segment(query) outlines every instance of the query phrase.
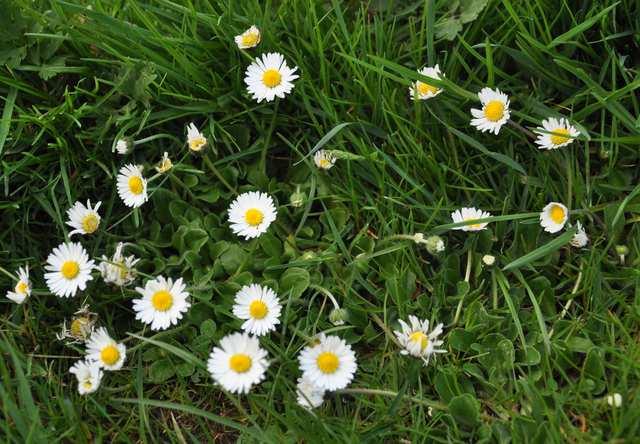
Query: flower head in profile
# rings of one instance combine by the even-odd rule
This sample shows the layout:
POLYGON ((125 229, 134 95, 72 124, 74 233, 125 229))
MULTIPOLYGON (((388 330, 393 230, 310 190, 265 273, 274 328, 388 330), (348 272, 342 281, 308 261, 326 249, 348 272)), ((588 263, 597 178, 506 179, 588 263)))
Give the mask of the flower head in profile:
POLYGON ((127 138, 123 138, 125 139, 120 139, 116 141, 115 145, 115 149, 117 153, 121 155, 125 155, 133 151, 134 145, 132 140, 127 138))
POLYGON ((202 151, 206 147, 207 143, 206 137, 198 130, 194 123, 190 123, 187 127, 187 143, 189 148, 191 152, 197 153, 202 151))
POLYGON ((164 152, 162 159, 156 164, 155 168, 158 173, 163 174, 167 173, 167 172, 173 168, 173 164, 171 160, 168 155, 168 152, 164 152))
POLYGON ((320 407, 323 403, 326 390, 319 388, 310 380, 304 377, 299 377, 297 381, 296 394, 297 392, 297 403, 301 406, 308 410, 315 408, 320 407))
POLYGON ((126 345, 119 343, 112 339, 105 328, 101 327, 93 332, 86 344, 87 348, 87 359, 98 363, 103 369, 113 371, 121 369, 126 358, 126 345))
POLYGON ((567 207, 561 203, 555 202, 551 202, 545 206, 539 216, 540 224, 544 229, 544 231, 551 233, 556 233, 563 229, 568 219, 569 215, 567 207))
POLYGON ((478 94, 482 107, 481 109, 471 109, 471 113, 473 117, 470 124, 483 132, 489 131, 497 135, 502 127, 510 118, 509 103, 509 97, 498 89, 494 90, 485 86, 478 94))
POLYGON ((410 315, 408 325, 404 320, 399 320, 401 331, 393 331, 403 348, 400 353, 405 355, 409 355, 422 358, 425 364, 428 364, 431 357, 437 353, 445 353, 446 350, 438 348, 444 343, 437 338, 442 334, 443 328, 443 324, 439 324, 431 331, 429 331, 429 320, 419 320, 416 316, 410 315))
POLYGON ((147 182, 142 173, 142 168, 143 167, 131 164, 127 164, 121 168, 117 177, 117 190, 120 197, 126 206, 134 208, 140 207, 142 205, 148 200, 147 187, 147 182))
MULTIPOLYGON (((417 81, 412 83, 409 89, 409 94, 412 99, 426 100, 434 97, 443 92, 442 89, 421 81, 417 81)), ((439 80, 444 76, 441 72, 437 63, 434 67, 425 67, 418 71, 421 75, 439 80)))
POLYGON ((140 320, 144 323, 150 325, 151 330, 163 330, 168 328, 172 325, 176 325, 183 315, 190 307, 189 294, 186 290, 186 286, 181 277, 174 282, 171 278, 166 278, 160 275, 154 279, 147 281, 144 288, 138 287, 135 290, 143 297, 133 300, 133 308, 136 313, 136 319, 140 320))
POLYGON ((585 230, 582 225, 580 221, 577 221, 576 226, 577 231, 570 242, 571 245, 577 248, 584 248, 588 244, 589 240, 585 230))
POLYGON ((87 252, 80 243, 72 243, 71 242, 61 244, 50 253, 47 259, 45 278, 47 286, 51 292, 60 297, 66 297, 75 296, 79 290, 84 290, 88 281, 92 280, 91 272, 94 267, 94 261, 89 259, 87 252))
POLYGON ((55 336, 59 340, 64 340, 70 343, 79 343, 86 342, 92 334, 98 318, 97 314, 90 311, 88 305, 84 305, 79 310, 75 312, 70 323, 70 327, 67 329, 67 322, 64 320, 62 327, 62 331, 55 336))
POLYGON ((263 54, 254 61, 247 69, 245 73, 245 81, 249 94, 259 103, 263 100, 269 102, 273 101, 276 97, 283 98, 290 93, 294 86, 292 82, 300 76, 295 74, 297 67, 289 68, 283 56, 278 53, 263 54))
POLYGON ((276 294, 271 288, 255 284, 243 286, 236 294, 233 309, 233 314, 239 318, 245 320, 241 328, 248 333, 258 336, 264 335, 276 329, 276 325, 280 323, 281 305, 276 294))
POLYGON ((226 390, 232 393, 248 393, 254 385, 258 384, 264 379, 268 364, 266 351, 261 348, 257 338, 246 333, 233 333, 222 338, 218 346, 213 348, 207 364, 207 368, 214 380, 226 390))
POLYGON ((140 260, 134 256, 124 256, 123 253, 124 244, 121 242, 117 244, 113 257, 109 258, 103 255, 98 268, 105 283, 111 284, 122 287, 127 285, 134 281, 136 277, 135 265, 140 260))
POLYGON ((256 47, 260 43, 261 39, 261 35, 259 30, 254 24, 240 35, 235 36, 235 42, 240 49, 248 49, 256 47))
POLYGON ((247 239, 255 238, 265 233, 270 225, 276 218, 276 210, 273 199, 267 194, 260 192, 248 192, 240 195, 233 201, 228 210, 228 217, 231 224, 231 228, 234 233, 247 239))
POLYGON ((538 127, 534 132, 537 133, 537 140, 534 142, 539 145, 538 149, 545 149, 549 150, 556 149, 571 144, 574 140, 580 134, 576 128, 570 124, 566 118, 557 119, 552 117, 542 121, 542 127, 538 127))
POLYGON ((24 267, 19 267, 17 274, 18 276, 18 280, 13 290, 8 291, 6 296, 10 300, 18 304, 22 304, 25 300, 25 299, 31 295, 31 284, 29 278, 29 272, 28 265, 24 267))
POLYGON ((90 200, 87 200, 87 206, 77 200, 72 207, 66 211, 69 219, 66 223, 74 229, 69 234, 69 238, 75 234, 80 234, 84 235, 94 233, 99 227, 101 220, 98 210, 101 205, 100 201, 96 203, 95 207, 92 207, 90 200))
MULTIPOLYGON (((464 207, 459 210, 454 211, 451 216, 454 223, 458 223, 482 219, 491 217, 490 213, 471 207, 464 207)), ((480 231, 485 229, 489 222, 482 222, 480 223, 473 223, 453 228, 456 230, 469 231, 480 231)))
POLYGON ((323 332, 317 336, 317 342, 307 346, 300 353, 298 357, 300 368, 303 374, 303 378, 314 382, 317 388, 331 391, 344 388, 351 382, 357 369, 356 356, 350 345, 340 338, 336 336, 326 336, 323 332))
POLYGON ((316 166, 320 169, 324 170, 328 170, 332 168, 336 161, 336 157, 329 151, 322 150, 318 150, 314 155, 314 162, 316 166))
POLYGON ((81 396, 95 392, 99 388, 103 375, 100 365, 95 361, 80 360, 76 362, 68 371, 76 376, 78 383, 78 391, 81 396))

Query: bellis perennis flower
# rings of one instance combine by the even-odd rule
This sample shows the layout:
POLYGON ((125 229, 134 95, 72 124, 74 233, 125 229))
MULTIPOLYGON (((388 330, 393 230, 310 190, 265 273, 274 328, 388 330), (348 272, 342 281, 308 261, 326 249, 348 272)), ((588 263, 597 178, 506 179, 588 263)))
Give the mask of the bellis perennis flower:
POLYGON ((423 358, 425 365, 429 363, 431 356, 437 353, 445 353, 446 350, 438 348, 444 342, 437 339, 443 330, 443 324, 439 324, 431 331, 429 331, 429 320, 420 320, 415 316, 409 315, 409 324, 402 320, 398 320, 401 326, 401 331, 393 331, 403 348, 401 354, 423 358))
POLYGON ((258 58, 247 68, 244 79, 247 86, 247 90, 258 103, 264 100, 268 102, 274 101, 275 97, 283 98, 290 93, 294 86, 292 82, 300 76, 295 74, 297 67, 289 68, 283 56, 278 53, 267 53, 258 58))

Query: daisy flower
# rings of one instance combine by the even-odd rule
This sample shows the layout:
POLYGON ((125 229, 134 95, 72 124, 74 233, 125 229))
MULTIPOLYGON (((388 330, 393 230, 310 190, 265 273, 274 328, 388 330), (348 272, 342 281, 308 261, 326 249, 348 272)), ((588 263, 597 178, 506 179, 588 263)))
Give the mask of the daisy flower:
POLYGON ((489 131, 497 135, 502 127, 510 118, 509 104, 509 100, 508 96, 497 89, 495 90, 485 87, 477 94, 482 104, 482 109, 471 109, 471 113, 474 118, 471 121, 471 125, 483 132, 489 131))
MULTIPOLYGON (((472 207, 464 207, 459 210, 452 212, 451 215, 453 222, 456 223, 487 218, 491 216, 490 212, 486 212, 472 207)), ((456 230, 471 231, 480 231, 485 229, 489 222, 484 223, 474 223, 453 228, 456 230)))
POLYGON ((275 97, 284 98, 286 94, 290 93, 294 86, 292 81, 300 77, 294 73, 298 67, 289 68, 283 56, 278 53, 263 54, 254 61, 247 69, 245 73, 245 81, 248 91, 255 100, 259 103, 263 100, 269 102, 273 101, 275 97))
POLYGON ((88 305, 84 305, 79 310, 74 313, 69 329, 67 330, 66 321, 63 322, 61 333, 56 334, 56 338, 59 340, 66 340, 70 343, 86 342, 90 337, 94 330, 94 326, 98 318, 97 314, 90 311, 88 305))
POLYGON ((555 233, 563 229, 568 219, 568 208, 561 203, 555 202, 551 202, 545 206, 539 216, 540 224, 544 229, 544 231, 551 233, 555 233))
POLYGON ((259 30, 254 24, 240 35, 235 36, 235 42, 240 49, 249 49, 255 47, 260 43, 261 39, 261 35, 259 30))
POLYGON ((446 350, 438 348, 444 342, 438 339, 439 335, 443 332, 443 324, 439 324, 429 333, 429 320, 420 321, 416 316, 409 315, 409 324, 402 320, 399 320, 401 331, 393 331, 403 348, 400 353, 404 355, 409 355, 422 358, 425 364, 429 364, 430 357, 436 353, 445 353, 446 350))
POLYGON ((324 400, 325 390, 319 388, 311 381, 303 377, 299 377, 297 381, 297 386, 296 391, 298 404, 308 410, 321 406, 324 400))
POLYGON ((75 229, 69 233, 69 237, 70 237, 77 233, 82 234, 92 234, 99 228, 101 218, 97 211, 101 205, 101 201, 96 203, 95 207, 92 207, 90 200, 87 200, 87 204, 86 206, 77 200, 72 207, 67 210, 67 215, 70 220, 65 223, 75 229))
POLYGON ((579 134, 578 130, 570 124, 566 118, 557 119, 552 117, 542 121, 542 126, 533 131, 538 134, 535 144, 539 145, 538 149, 548 149, 546 150, 556 149, 571 144, 579 134))
MULTIPOLYGON (((409 94, 412 99, 426 100, 435 97, 443 91, 442 89, 424 82, 417 81, 412 83, 409 89, 409 94)), ((439 80, 441 80, 443 76, 437 63, 434 67, 425 67, 418 71, 422 75, 439 80)))
POLYGON ((577 221, 576 225, 577 231, 570 242, 572 246, 577 248, 581 248, 585 247, 588 243, 589 239, 580 221, 577 221))
POLYGON ((103 373, 98 363, 94 361, 77 361, 69 370, 70 373, 75 375, 78 381, 78 391, 80 395, 84 395, 95 392, 100 385, 103 373))
POLYGON ((135 264, 140 260, 134 256, 125 256, 121 253, 125 245, 121 242, 117 244, 116 249, 112 258, 109 258, 103 255, 101 259, 101 262, 98 267, 104 281, 109 284, 113 284, 120 287, 128 285, 135 280, 136 276, 135 264))
POLYGON ((165 278, 159 275, 156 279, 147 281, 144 288, 137 287, 136 291, 142 295, 142 298, 133 300, 133 307, 136 312, 136 318, 149 325, 152 330, 164 330, 175 324, 182 318, 184 313, 188 310, 191 304, 188 300, 189 293, 185 291, 186 287, 181 277, 174 282, 171 278, 165 278))
POLYGON ((207 140, 201 132, 197 128, 194 123, 190 123, 187 127, 187 142, 190 150, 197 153, 201 151, 205 148, 207 144, 207 140))
POLYGON ((236 294, 233 309, 233 313, 236 317, 247 320, 242 325, 242 329, 248 333, 258 336, 266 334, 276 328, 276 325, 280 323, 279 317, 281 313, 281 307, 276 294, 272 289, 255 284, 243 286, 236 294))
POLYGON ((124 344, 118 343, 110 337, 106 329, 103 326, 92 333, 87 343, 87 359, 93 361, 98 362, 99 365, 106 370, 113 371, 121 369, 124 363, 126 356, 126 348, 124 344))
POLYGON ((8 291, 6 297, 12 301, 18 304, 22 304, 25 300, 25 299, 31 295, 31 284, 29 278, 29 271, 28 266, 23 267, 19 267, 18 272, 18 281, 15 286, 13 291, 8 291))
POLYGON ((259 192, 248 192, 240 195, 233 201, 228 210, 228 215, 231 228, 234 233, 247 239, 255 238, 266 232, 268 227, 276 218, 276 210, 273 199, 269 195, 259 192))
POLYGON ((116 141, 115 148, 118 154, 123 155, 125 155, 131 152, 133 148, 133 142, 129 139, 120 139, 116 141))
POLYGON ((268 366, 267 352, 261 348, 258 339, 246 333, 233 333, 222 338, 218 347, 214 347, 210 355, 207 367, 213 379, 226 390, 232 393, 248 393, 253 385, 260 383, 265 377, 266 370, 268 366))
POLYGON ((169 171, 173 167, 173 163, 172 162, 168 156, 168 152, 164 152, 163 156, 161 160, 155 167, 156 171, 161 174, 164 174, 169 171))
POLYGON ((120 197, 127 206, 134 208, 140 207, 143 204, 148 200, 147 189, 147 182, 142 173, 142 168, 143 167, 131 164, 127 164, 121 168, 117 177, 117 190, 120 197))
POLYGON ((318 388, 331 391, 344 388, 352 381, 355 372, 357 368, 356 357, 350 345, 340 338, 336 336, 326 336, 323 332, 317 336, 317 343, 308 346, 303 349, 298 357, 303 377, 308 380, 313 381, 318 388))
POLYGON ((92 280, 91 272, 94 267, 94 261, 89 259, 87 252, 80 243, 74 243, 70 242, 61 244, 50 253, 47 259, 45 278, 47 285, 51 292, 58 296, 63 297, 75 296, 78 290, 85 290, 87 282, 92 280))
POLYGON ((314 155, 314 162, 316 166, 320 169, 327 170, 333 167, 336 161, 336 158, 331 152, 323 150, 318 150, 314 155))

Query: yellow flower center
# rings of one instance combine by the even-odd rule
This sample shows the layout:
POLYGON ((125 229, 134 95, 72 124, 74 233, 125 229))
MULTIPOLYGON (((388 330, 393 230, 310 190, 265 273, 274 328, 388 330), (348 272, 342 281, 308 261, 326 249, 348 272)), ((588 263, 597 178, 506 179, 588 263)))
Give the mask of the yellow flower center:
POLYGON ((252 209, 247 210, 245 214, 245 220, 247 224, 254 227, 259 225, 263 222, 264 216, 263 212, 255 208, 250 208, 252 209))
POLYGON ((502 102, 495 100, 489 102, 485 105, 484 112, 485 117, 490 121, 496 122, 503 118, 504 112, 504 105, 502 102))
POLYGON ((154 308, 158 311, 164 312, 168 310, 172 307, 173 303, 173 297, 169 291, 165 290, 159 290, 152 295, 151 301, 154 308))
POLYGON ((414 331, 409 337, 409 341, 417 343, 419 343, 422 351, 425 350, 429 343, 429 341, 428 337, 424 332, 420 331, 414 331))
POLYGON ((558 205, 553 205, 550 210, 549 213, 550 217, 554 223, 559 224, 560 224, 564 221, 565 217, 565 209, 558 205))
POLYGON ((244 46, 252 47, 256 45, 259 41, 260 37, 260 35, 256 33, 247 33, 242 36, 242 37, 241 41, 244 46))
POLYGON ((90 379, 88 379, 83 382, 83 387, 87 390, 91 389, 93 386, 93 385, 90 379))
POLYGON ((268 307, 263 301, 259 300, 255 300, 250 303, 249 311, 252 318, 257 319, 263 319, 268 313, 268 307))
POLYGON ((553 131, 553 135, 552 133, 550 137, 552 145, 560 145, 570 140, 569 134, 569 130, 564 128, 558 128, 554 130, 553 131))
POLYGON ((80 269, 79 264, 75 261, 65 261, 62 265, 61 270, 60 270, 63 277, 69 280, 74 279, 79 273, 80 269))
POLYGON ((131 176, 128 181, 128 185, 131 193, 138 195, 142 193, 144 188, 144 186, 142 178, 138 176, 131 176))
MULTIPOLYGON (((480 229, 482 228, 482 224, 480 223, 474 223, 476 224, 471 224, 467 225, 468 228, 475 229, 480 229)), ((463 220, 465 221, 474 220, 479 219, 476 217, 468 217, 463 220)))
POLYGON ((80 338, 85 337, 86 327, 89 323, 88 319, 84 318, 77 318, 72 321, 70 328, 71 335, 75 337, 80 338))
POLYGON ((206 138, 202 137, 196 137, 194 138, 189 140, 189 148, 193 151, 197 152, 202 150, 202 149, 206 144, 206 138))
POLYGON ((28 285, 27 283, 23 281, 19 281, 15 287, 15 292, 21 294, 26 294, 28 289, 28 285))
POLYGON ((329 352, 324 352, 319 354, 317 358, 317 364, 320 371, 326 374, 331 374, 335 372, 339 366, 339 360, 335 353, 329 352))
POLYGON ((229 360, 229 365, 231 369, 237 373, 244 373, 250 370, 252 364, 252 360, 250 356, 240 353, 238 353, 231 356, 229 360))
POLYGON ((119 268, 119 276, 121 280, 125 280, 129 275, 130 271, 130 269, 126 266, 124 261, 119 262, 114 265, 119 268))
POLYGON ((263 74, 263 82, 265 86, 269 88, 273 88, 281 84, 282 77, 280 72, 274 69, 267 69, 263 74))
POLYGON ((84 231, 88 234, 90 234, 96 231, 98 227, 100 222, 97 215, 94 213, 88 213, 82 220, 81 224, 84 231))
POLYGON ((420 95, 425 95, 429 93, 434 94, 438 91, 438 88, 429 84, 423 82, 417 81, 416 84, 416 89, 420 95))
POLYGON ((321 158, 319 164, 320 162, 320 167, 324 169, 328 169, 331 165, 331 164, 330 160, 326 158, 321 158))
POLYGON ((120 355, 119 351, 115 345, 109 345, 102 349, 100 356, 103 363, 107 365, 111 366, 118 362, 120 355))

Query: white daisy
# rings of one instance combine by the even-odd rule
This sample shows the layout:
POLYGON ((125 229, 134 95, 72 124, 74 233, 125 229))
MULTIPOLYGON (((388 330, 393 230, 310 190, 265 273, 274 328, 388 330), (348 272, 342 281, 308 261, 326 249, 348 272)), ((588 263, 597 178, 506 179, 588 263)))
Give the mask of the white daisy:
POLYGON ((69 237, 70 237, 77 233, 82 234, 92 234, 99 228, 101 218, 97 211, 101 205, 101 201, 96 203, 95 207, 92 207, 90 200, 87 200, 87 204, 86 206, 77 200, 72 207, 67 210, 67 215, 70 220, 65 223, 75 229, 69 233, 69 237))
POLYGON ((178 322, 189 309, 191 304, 188 300, 189 293, 185 291, 186 287, 181 277, 174 282, 171 278, 165 278, 159 275, 156 279, 147 281, 144 288, 137 287, 136 291, 142 295, 142 299, 133 299, 133 307, 136 312, 136 318, 146 324, 150 324, 151 330, 161 330, 166 329, 178 322))
POLYGON ((63 297, 75 296, 78 290, 85 290, 87 282, 93 279, 91 272, 94 267, 94 261, 89 259, 87 252, 80 243, 74 243, 70 242, 61 244, 52 251, 47 259, 45 278, 47 285, 51 292, 58 296, 63 297))
POLYGON ((261 348, 258 339, 246 333, 233 333, 222 338, 218 347, 214 347, 209 358, 207 368, 214 380, 226 390, 232 393, 248 393, 253 385, 260 383, 265 377, 266 370, 268 366, 267 352, 261 348))
POLYGON ((326 336, 323 332, 317 336, 317 343, 305 347, 300 353, 298 357, 303 377, 314 382, 318 388, 332 391, 346 387, 352 380, 357 368, 356 357, 350 345, 340 338, 336 336, 326 336))
POLYGON ((120 139, 116 141, 115 148, 118 154, 123 155, 125 155, 131 152, 133 148, 133 142, 129 139, 120 139))
POLYGON ((87 349, 86 351, 88 360, 95 361, 106 370, 113 371, 121 369, 124 363, 126 356, 126 347, 123 343, 118 343, 110 337, 107 331, 104 327, 100 327, 92 333, 86 344, 87 349))
MULTIPOLYGON (((451 215, 453 222, 456 223, 487 218, 491 216, 490 212, 486 212, 472 207, 464 207, 459 210, 452 212, 451 215)), ((488 222, 483 223, 474 223, 454 228, 455 230, 472 231, 477 231, 484 230, 488 224, 488 222)))
POLYGON ((581 248, 585 247, 588 243, 589 239, 580 221, 577 221, 576 224, 577 231, 570 242, 572 246, 577 248, 581 248))
POLYGON ((231 228, 234 233, 247 239, 255 238, 266 232, 269 226, 276 218, 276 210, 273 199, 269 195, 259 192, 248 192, 240 195, 233 201, 228 210, 228 216, 231 224, 231 228))
POLYGON ((148 200, 147 189, 147 182, 142 173, 142 168, 143 167, 131 164, 127 164, 121 168, 117 177, 117 190, 120 197, 127 206, 135 208, 139 207, 148 200))
POLYGON ((566 118, 557 119, 552 117, 542 121, 542 127, 539 127, 534 130, 538 135, 535 143, 539 145, 538 149, 548 149, 546 150, 556 149, 571 144, 580 133, 576 128, 572 126, 566 118))
POLYGON ((254 61, 247 69, 245 73, 245 82, 247 86, 247 90, 258 103, 265 99, 268 102, 273 101, 275 97, 284 98, 286 94, 290 93, 294 86, 292 82, 300 76, 294 74, 298 67, 289 68, 283 56, 278 53, 263 54, 254 61))
POLYGON ((173 164, 171 160, 168 155, 168 152, 164 152, 163 156, 161 160, 155 167, 156 171, 161 174, 164 174, 173 168, 173 164))
POLYGON ((555 233, 563 229, 568 219, 569 213, 567 207, 560 203, 556 202, 551 202, 545 206, 539 216, 540 224, 544 229, 544 231, 551 233, 555 233))
POLYGON ((318 388, 312 381, 303 377, 299 377, 297 381, 297 386, 296 391, 298 404, 306 409, 310 410, 321 406, 324 400, 324 397, 326 390, 318 388))
POLYGON ((77 361, 69 370, 70 373, 75 375, 78 381, 78 390, 79 394, 83 395, 95 392, 100 385, 103 373, 98 363, 94 361, 87 361, 83 360, 81 361, 77 361))
POLYGON ((25 300, 25 299, 31 295, 31 284, 29 278, 29 271, 28 266, 23 267, 19 267, 18 272, 18 281, 15 286, 13 291, 8 291, 6 297, 12 301, 18 304, 22 304, 25 300))
POLYGON ((125 245, 121 242, 117 244, 116 249, 112 258, 109 258, 103 255, 101 259, 101 262, 98 267, 105 283, 112 284, 119 286, 126 286, 135 280, 136 276, 135 264, 140 260, 134 256, 123 256, 122 251, 125 245))
POLYGON ((403 348, 400 353, 404 355, 409 355, 422 358, 426 366, 434 353, 445 353, 446 350, 438 348, 444 342, 438 339, 439 335, 443 332, 443 324, 439 324, 429 333, 429 320, 420 321, 416 316, 409 315, 409 324, 402 320, 399 320, 402 331, 393 331, 403 348))
POLYGON ((622 406, 623 400, 622 395, 619 393, 614 393, 606 396, 605 398, 608 405, 615 408, 618 408, 622 406))
POLYGON ((207 140, 201 132, 197 128, 194 123, 190 123, 187 127, 187 141, 189 148, 192 152, 200 152, 205 148, 207 144, 207 140))
POLYGON ((497 135, 502 127, 510 118, 509 103, 509 97, 498 89, 494 90, 485 86, 478 94, 480 100, 482 105, 482 109, 471 109, 472 116, 474 117, 471 121, 471 125, 483 132, 489 131, 497 135))
POLYGON ((275 330, 276 325, 280 323, 279 317, 281 313, 281 305, 278 300, 276 293, 270 288, 256 284, 244 285, 236 294, 233 309, 233 314, 240 319, 247 319, 242 325, 242 329, 248 333, 258 336, 264 335, 271 331, 275 330))
POLYGON ((331 152, 323 150, 318 150, 314 155, 314 162, 316 166, 320 169, 327 170, 333 167, 336 161, 336 157, 331 152))
POLYGON ((247 49, 255 47, 260 43, 261 39, 261 35, 259 30, 254 24, 240 35, 235 36, 235 42, 240 49, 247 49))
MULTIPOLYGON (((440 94, 443 90, 437 87, 421 81, 417 81, 412 83, 409 89, 409 94, 412 99, 417 99, 424 100, 432 98, 440 94)), ((441 80, 443 76, 437 63, 434 67, 425 67, 418 71, 422 75, 439 80, 441 80)))

